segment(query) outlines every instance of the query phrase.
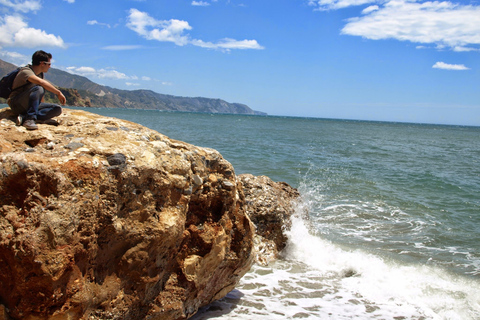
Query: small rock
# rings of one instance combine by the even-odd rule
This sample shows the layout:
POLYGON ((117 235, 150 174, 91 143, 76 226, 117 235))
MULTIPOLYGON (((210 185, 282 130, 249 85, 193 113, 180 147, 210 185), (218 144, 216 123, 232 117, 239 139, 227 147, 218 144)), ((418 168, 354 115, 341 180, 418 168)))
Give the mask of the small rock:
POLYGON ((222 184, 225 189, 230 190, 234 188, 234 184, 232 182, 228 181, 223 181, 222 184))
POLYGON ((63 147, 69 149, 73 151, 84 146, 84 144, 77 142, 72 142, 63 147))
POLYGON ((50 142, 46 145, 46 149, 50 150, 54 149, 55 144, 54 142, 50 142))
POLYGON ((113 166, 118 165, 122 165, 126 164, 126 157, 124 154, 120 153, 115 153, 117 154, 113 154, 107 157, 107 162, 108 160, 109 165, 113 166))
POLYGON ((193 175, 193 183, 197 186, 198 186, 203 184, 203 180, 200 176, 196 175, 193 175))

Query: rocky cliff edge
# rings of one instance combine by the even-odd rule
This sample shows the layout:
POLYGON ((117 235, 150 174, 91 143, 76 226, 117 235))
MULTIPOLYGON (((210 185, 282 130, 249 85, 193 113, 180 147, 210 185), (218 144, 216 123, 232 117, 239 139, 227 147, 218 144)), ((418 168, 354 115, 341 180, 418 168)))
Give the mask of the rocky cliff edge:
MULTIPOLYGON (((270 255, 256 260, 267 264, 286 240, 273 233, 283 230, 285 209, 278 218, 261 218, 269 215, 262 206, 274 216, 279 204, 271 205, 276 198, 297 197, 294 189, 262 177, 247 175, 236 177, 232 166, 216 151, 173 140, 157 132, 131 122, 97 115, 82 111, 65 109, 59 118, 60 126, 39 124, 39 130, 31 131, 15 126, 10 109, 0 109, 0 271, 0 319, 185 319, 195 314, 198 308, 226 295, 249 269, 255 258, 254 242, 270 255), (255 220, 277 223, 276 229, 267 223, 259 224, 264 235, 254 236, 255 228, 248 215, 248 210, 255 220), (267 207, 261 188, 275 189, 277 194, 267 207)), ((286 204, 287 217, 294 208, 286 204)))

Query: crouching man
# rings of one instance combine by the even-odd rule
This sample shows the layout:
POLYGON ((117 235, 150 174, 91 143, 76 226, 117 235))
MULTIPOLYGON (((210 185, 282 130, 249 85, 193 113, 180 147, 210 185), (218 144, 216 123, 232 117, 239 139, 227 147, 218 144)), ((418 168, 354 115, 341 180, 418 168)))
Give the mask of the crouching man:
POLYGON ((61 114, 62 110, 61 106, 54 104, 43 102, 43 97, 46 89, 56 95, 63 106, 67 100, 62 92, 49 82, 43 79, 46 72, 50 69, 52 56, 51 54, 41 50, 34 53, 32 57, 32 64, 25 67, 21 68, 14 80, 12 87, 12 91, 7 102, 11 109, 17 117, 17 125, 22 125, 29 130, 34 130, 38 129, 37 123, 44 123, 53 122, 52 118, 61 114))

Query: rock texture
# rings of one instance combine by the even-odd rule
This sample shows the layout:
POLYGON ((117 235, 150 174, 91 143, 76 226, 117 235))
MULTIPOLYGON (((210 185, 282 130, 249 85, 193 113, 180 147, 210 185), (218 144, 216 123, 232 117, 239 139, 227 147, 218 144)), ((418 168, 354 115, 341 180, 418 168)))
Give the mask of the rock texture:
MULTIPOLYGON (((232 167, 217 151, 172 140, 157 132, 130 122, 96 115, 82 111, 66 110, 59 118, 60 126, 39 125, 39 131, 30 131, 16 126, 7 107, 0 111, 0 302, 0 318, 8 316, 14 319, 185 319, 194 314, 198 308, 226 295, 249 269, 253 261, 253 226, 245 211, 245 197, 232 167)), ((275 232, 266 225, 258 228, 271 235, 275 232)))
POLYGON ((276 259, 280 251, 285 248, 288 239, 286 233, 291 225, 291 216, 295 213, 296 204, 300 195, 297 189, 293 188, 285 182, 275 182, 266 176, 254 176, 250 174, 242 174, 236 178, 242 185, 246 201, 246 211, 252 221, 256 227, 255 241, 256 262, 260 264, 265 265, 276 259))

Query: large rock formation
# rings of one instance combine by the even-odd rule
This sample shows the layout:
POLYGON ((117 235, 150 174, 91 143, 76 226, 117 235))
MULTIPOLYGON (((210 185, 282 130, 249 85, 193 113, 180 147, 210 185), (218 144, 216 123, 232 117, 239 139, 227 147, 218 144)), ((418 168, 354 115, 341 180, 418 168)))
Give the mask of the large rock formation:
POLYGON ((130 122, 96 115, 82 111, 66 110, 59 118, 60 126, 39 125, 39 131, 30 131, 14 125, 9 109, 2 109, 0 113, 0 302, 0 318, 8 316, 14 319, 184 319, 194 314, 198 308, 226 295, 249 269, 253 261, 253 227, 245 211, 245 199, 232 167, 217 151, 172 140, 157 132, 130 122))
POLYGON ((295 212, 298 199, 300 195, 297 189, 293 188, 285 182, 275 182, 266 176, 254 176, 250 174, 237 175, 237 180, 241 183, 246 202, 246 210, 248 215, 256 227, 256 231, 254 239, 255 246, 256 262, 263 265, 267 265, 278 257, 279 252, 285 248, 288 239, 286 233, 289 229, 291 225, 291 217, 295 212))

